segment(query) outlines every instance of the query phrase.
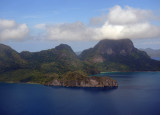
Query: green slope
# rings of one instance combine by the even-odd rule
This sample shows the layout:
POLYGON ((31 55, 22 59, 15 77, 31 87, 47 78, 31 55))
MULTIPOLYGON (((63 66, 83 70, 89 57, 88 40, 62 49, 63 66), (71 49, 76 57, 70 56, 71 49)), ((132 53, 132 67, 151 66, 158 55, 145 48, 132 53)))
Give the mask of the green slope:
POLYGON ((24 51, 20 53, 17 52, 8 46, 0 44, 0 81, 15 82, 28 82, 39 83, 44 84, 54 79, 63 78, 67 72, 81 71, 87 75, 91 75, 107 71, 160 71, 160 62, 151 59, 146 53, 135 48, 131 40, 127 39, 117 40, 109 40, 105 39, 100 41, 99 43, 92 48, 83 51, 79 57, 74 53, 71 47, 65 44, 61 44, 54 48, 37 52, 32 52, 24 51))

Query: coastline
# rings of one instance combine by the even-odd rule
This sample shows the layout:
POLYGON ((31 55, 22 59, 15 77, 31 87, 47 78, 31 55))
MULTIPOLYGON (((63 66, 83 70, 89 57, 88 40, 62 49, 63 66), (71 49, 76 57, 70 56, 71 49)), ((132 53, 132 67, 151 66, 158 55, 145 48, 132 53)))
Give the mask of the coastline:
POLYGON ((0 83, 14 84, 25 84, 38 85, 46 86, 53 87, 58 87, 71 88, 110 88, 108 89, 113 88, 118 88, 118 86, 111 86, 97 87, 89 87, 85 86, 87 87, 75 86, 62 86, 64 85, 60 86, 54 85, 56 86, 52 85, 43 84, 37 83, 26 82, 28 83, 20 82, 4 82, 0 81, 0 83))
POLYGON ((100 74, 111 73, 125 73, 134 72, 132 73, 137 72, 160 72, 160 71, 110 71, 106 72, 100 72, 100 74))
MULTIPOLYGON (((81 88, 91 87, 89 86, 67 86, 63 85, 63 83, 60 85, 52 85, 45 83, 45 84, 33 82, 21 82, 7 81, 0 81, 0 83, 11 83, 24 84, 31 84, 42 85, 47 86, 60 87, 83 87, 81 88)), ((110 72, 102 72, 99 74, 89 76, 87 77, 97 76, 101 77, 98 75, 103 74, 108 74, 106 73, 110 74, 114 73, 112 74, 117 73, 132 73, 145 72, 160 72, 160 71, 129 71, 125 72, 119 71, 114 71, 110 72)), ((118 87, 118 83, 117 82, 117 86, 100 86, 102 87, 109 87, 107 88, 112 87, 118 87)), ((99 86, 98 87, 96 86, 93 86, 98 88, 99 86)))

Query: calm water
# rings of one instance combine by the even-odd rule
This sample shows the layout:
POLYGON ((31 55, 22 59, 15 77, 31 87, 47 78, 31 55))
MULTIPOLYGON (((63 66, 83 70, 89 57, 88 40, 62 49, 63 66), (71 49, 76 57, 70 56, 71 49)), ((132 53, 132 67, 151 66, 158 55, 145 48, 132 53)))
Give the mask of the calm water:
POLYGON ((118 81, 119 85, 118 89, 96 88, 72 88, 54 87, 50 87, 41 85, 29 84, 18 84, 0 83, 0 115, 59 115, 160 115, 160 72, 137 72, 133 73, 107 73, 112 77, 118 81))

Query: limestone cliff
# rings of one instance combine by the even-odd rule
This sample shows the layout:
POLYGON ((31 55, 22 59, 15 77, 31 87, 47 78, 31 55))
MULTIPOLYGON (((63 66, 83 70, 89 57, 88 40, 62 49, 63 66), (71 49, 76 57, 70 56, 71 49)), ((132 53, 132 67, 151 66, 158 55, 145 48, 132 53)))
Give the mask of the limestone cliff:
MULTIPOLYGON (((80 57, 81 61, 86 62, 87 67, 91 65, 94 66, 95 64, 95 69, 98 71, 155 71, 160 70, 160 62, 158 61, 152 60, 145 52, 141 51, 134 47, 133 42, 129 39, 112 40, 108 39, 104 39, 104 40, 99 41, 94 47, 83 51, 79 56, 79 59, 80 57)), ((92 70, 93 66, 92 68, 88 68, 92 70)), ((88 70, 87 68, 86 70, 88 70)))

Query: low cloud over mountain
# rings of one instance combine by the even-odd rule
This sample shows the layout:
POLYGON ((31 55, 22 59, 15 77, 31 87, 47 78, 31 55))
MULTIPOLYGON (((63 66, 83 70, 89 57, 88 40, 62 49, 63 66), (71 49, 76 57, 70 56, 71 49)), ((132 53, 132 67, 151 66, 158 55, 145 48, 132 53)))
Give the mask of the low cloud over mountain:
POLYGON ((160 37, 160 27, 151 23, 151 21, 156 21, 154 20, 158 18, 151 12, 153 11, 134 8, 127 6, 123 8, 117 5, 112 8, 110 8, 108 13, 99 17, 92 18, 90 21, 90 26, 87 25, 82 23, 83 22, 67 23, 57 24, 53 25, 41 24, 35 26, 39 29, 44 29, 45 37, 51 40, 99 40, 105 38, 115 39, 128 38, 136 39, 143 38, 156 38, 160 37))

